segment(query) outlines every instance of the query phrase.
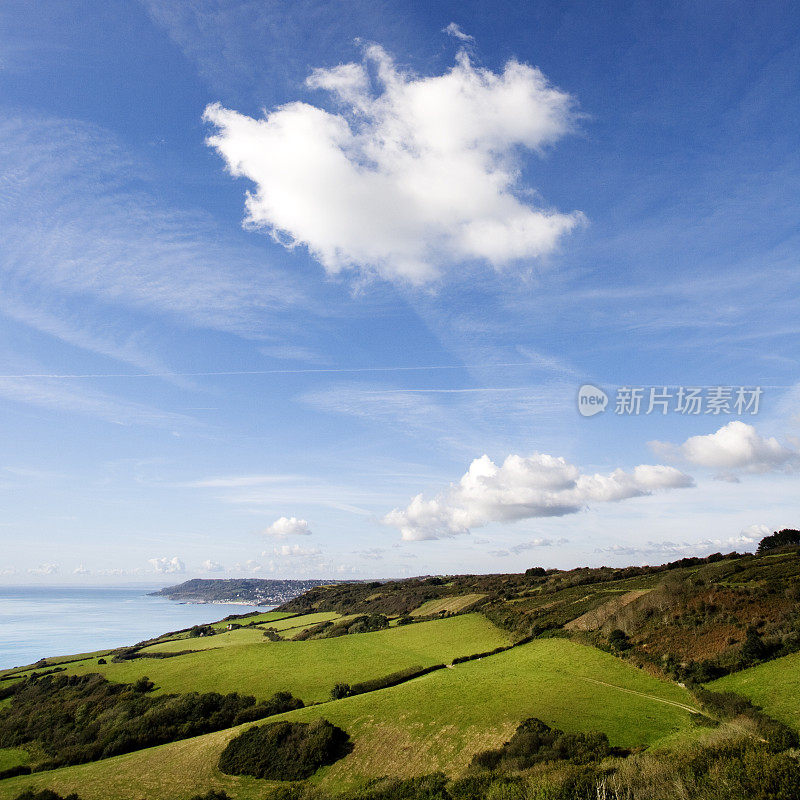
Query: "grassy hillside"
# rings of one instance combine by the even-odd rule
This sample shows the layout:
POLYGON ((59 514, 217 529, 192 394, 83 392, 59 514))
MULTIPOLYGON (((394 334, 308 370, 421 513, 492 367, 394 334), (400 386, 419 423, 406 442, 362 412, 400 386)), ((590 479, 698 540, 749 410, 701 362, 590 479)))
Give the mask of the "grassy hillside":
MULTIPOLYGON (((33 766, 61 752, 75 727, 84 733, 87 702, 81 695, 68 707, 70 687, 100 684, 98 698, 126 692, 136 726, 151 725, 142 708, 171 703, 174 734, 128 740, 143 750, 103 759, 131 748, 99 749, 118 740, 129 717, 126 705, 105 739, 91 733, 92 764, 65 757, 55 762, 80 765, 0 780, 0 800, 12 800, 27 786, 78 792, 83 800, 183 800, 213 789, 227 791, 234 800, 268 799, 269 782, 220 774, 216 764, 227 743, 250 725, 215 730, 259 715, 226 716, 221 724, 182 728, 175 720, 183 708, 200 709, 207 702, 185 692, 249 693, 261 700, 288 690, 307 707, 266 718, 303 723, 323 717, 352 736, 353 752, 308 779, 327 796, 358 789, 378 778, 409 779, 440 771, 454 778, 465 774, 474 754, 504 745, 525 718, 535 717, 577 743, 589 740, 576 734, 598 730, 615 747, 646 753, 625 758, 605 747, 602 764, 580 761, 581 755, 551 757, 547 787, 576 769, 589 781, 583 793, 551 794, 563 800, 603 794, 607 774, 628 782, 617 796, 638 800, 718 799, 719 787, 737 800, 768 800, 800 796, 800 766, 792 755, 799 738, 778 719, 800 731, 800 554, 796 547, 774 552, 689 559, 658 567, 547 570, 534 568, 517 575, 457 576, 317 587, 277 611, 229 620, 199 629, 169 634, 131 648, 64 660, 58 676, 100 673, 111 682, 49 678, 21 683, 23 672, 17 670, 0 705, 8 749, 0 751, 0 770, 19 767, 29 756, 14 745, 30 746, 33 766), (738 698, 695 690, 706 716, 698 715, 696 701, 681 682, 742 694, 775 718, 771 719, 738 698), (203 730, 216 732, 155 747, 156 742, 203 730), (449 666, 409 680, 416 667, 449 666), (403 670, 402 682, 376 681, 403 670), (140 679, 145 675, 155 683, 155 695, 140 679), (354 685, 373 680, 371 689, 354 685)), ((498 783, 498 798, 540 800, 540 789, 509 795, 498 783)), ((515 780, 534 780, 537 767, 516 767, 515 780)), ((54 668, 55 661, 36 666, 39 676, 54 668)), ((260 715, 292 707, 284 702, 260 715)), ((391 798, 417 798, 413 791, 391 798)))
POLYGON ((708 688, 717 691, 731 691, 746 697, 762 708, 771 716, 795 728, 800 731, 800 653, 796 653, 724 677, 710 684, 708 688))
POLYGON ((754 652, 746 653, 747 629, 754 628, 762 642, 756 661, 800 650, 800 549, 791 546, 780 551, 751 555, 734 554, 684 559, 661 566, 559 570, 529 569, 525 573, 506 575, 467 575, 318 587, 280 607, 284 611, 335 611, 340 613, 443 614, 455 612, 470 598, 487 618, 519 637, 565 628, 584 641, 608 647, 608 634, 619 628, 629 637, 627 657, 679 680, 704 681, 754 664, 754 652))
MULTIPOLYGON (((691 696, 680 687, 653 678, 605 653, 561 639, 542 640, 493 656, 429 674, 399 686, 292 712, 282 718, 309 721, 323 716, 351 733, 356 748, 348 757, 319 773, 313 780, 335 791, 364 779, 387 774, 403 776, 417 775, 441 769, 452 775, 463 772, 474 752, 503 743, 524 717, 535 716, 567 731, 593 729, 605 731, 613 744, 628 747, 653 744, 691 728, 691 696)), ((264 782, 221 775, 215 766, 220 751, 240 730, 233 729, 98 762, 0 782, 0 800, 12 800, 25 786, 57 788, 62 794, 77 789, 85 800, 174 800, 213 788, 224 789, 238 799, 263 798, 264 782)), ((345 638, 370 639, 381 633, 345 638)), ((388 632, 391 637, 403 632, 402 628, 388 632)))
MULTIPOLYGON (((508 643, 508 635, 479 615, 473 614, 403 626, 373 633, 310 641, 271 642, 252 629, 243 629, 212 637, 187 640, 169 645, 178 649, 193 648, 196 641, 213 648, 165 659, 143 659, 100 665, 95 660, 68 665, 68 674, 100 673, 112 681, 130 683, 145 675, 155 682, 158 692, 175 693, 191 691, 253 694, 264 700, 278 691, 289 691, 307 703, 326 699, 335 682, 356 683, 416 665, 427 666, 451 661, 455 657, 489 650, 508 643), (228 643, 216 648, 217 640, 228 643)), ((283 621, 301 626, 302 617, 283 621)))

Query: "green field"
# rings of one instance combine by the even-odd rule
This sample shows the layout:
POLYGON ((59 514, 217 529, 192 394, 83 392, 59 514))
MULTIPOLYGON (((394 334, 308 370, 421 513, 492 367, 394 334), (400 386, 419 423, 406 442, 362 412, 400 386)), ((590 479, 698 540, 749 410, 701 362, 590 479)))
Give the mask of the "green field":
POLYGON ((237 620, 225 620, 212 624, 212 627, 224 630, 230 622, 241 625, 260 624, 271 624, 292 616, 292 615, 285 612, 276 612, 272 611, 245 617, 237 620))
POLYGON ((456 613, 460 612, 486 597, 486 594, 480 594, 474 593, 472 594, 450 597, 427 601, 415 610, 411 612, 411 616, 425 616, 437 614, 443 611, 447 612, 456 613))
POLYGON ((27 764, 30 759, 28 752, 22 749, 16 748, 0 748, 0 771, 14 767, 27 764))
POLYGON ((269 640, 264 637, 262 629, 254 627, 229 631, 222 629, 223 632, 210 636, 184 638, 162 642, 143 648, 142 652, 146 653, 169 652, 179 652, 187 650, 208 650, 225 647, 261 643, 269 640))
MULTIPOLYGON (((493 656, 438 671, 398 686, 292 712, 282 717, 306 722, 323 716, 352 734, 355 751, 337 764, 322 770, 314 779, 334 791, 379 774, 414 775, 441 769, 452 775, 463 772, 474 752, 503 743, 521 720, 532 715, 567 731, 594 729, 606 732, 613 744, 621 746, 651 745, 691 728, 691 696, 677 685, 660 681, 603 652, 562 639, 541 640, 493 656)), ((215 767, 220 751, 244 726, 102 761, 0 782, 0 800, 10 800, 28 786, 54 788, 63 793, 77 789, 85 800, 137 800, 179 800, 213 788, 224 789, 239 800, 263 798, 265 782, 222 775, 215 767)), ((343 637, 361 642, 386 635, 393 637, 416 628, 427 629, 429 652, 450 624, 475 618, 465 616, 372 634, 343 637)), ((291 649, 301 642, 277 646, 291 649)))
MULTIPOLYGON (((193 649, 195 640, 216 648, 165 659, 144 659, 99 665, 96 660, 78 663, 67 668, 71 674, 98 672, 113 681, 131 683, 145 674, 155 683, 159 692, 177 693, 190 691, 253 694, 263 700, 278 691, 289 691, 307 703, 326 700, 334 683, 356 683, 416 665, 427 666, 451 661, 455 657, 488 650, 508 643, 507 635, 481 616, 473 614, 409 625, 372 633, 309 641, 270 642, 257 631, 245 629, 211 637, 186 640, 168 645, 180 649, 193 649), (217 640, 236 642, 235 633, 248 642, 237 646, 214 647, 217 640)), ((302 617, 284 621, 302 625, 302 617)))
POLYGON ((795 653, 727 676, 708 684, 708 688, 717 691, 731 691, 746 697, 759 706, 769 715, 795 728, 800 731, 800 653, 795 653))

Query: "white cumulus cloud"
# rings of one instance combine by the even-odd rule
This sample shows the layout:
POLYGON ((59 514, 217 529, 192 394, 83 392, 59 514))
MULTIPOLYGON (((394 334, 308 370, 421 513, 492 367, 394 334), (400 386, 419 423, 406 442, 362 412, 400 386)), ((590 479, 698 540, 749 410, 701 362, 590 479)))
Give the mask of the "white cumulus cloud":
POLYGON ((562 236, 583 222, 582 213, 561 213, 537 203, 532 187, 521 185, 518 155, 521 149, 538 152, 573 130, 577 117, 574 98, 550 84, 539 69, 511 60, 499 74, 473 65, 463 49, 452 68, 440 76, 420 77, 397 68, 387 51, 375 45, 366 48, 363 62, 314 70, 307 80, 309 89, 326 91, 340 111, 333 113, 305 102, 287 103, 257 120, 216 104, 206 107, 205 118, 216 129, 207 142, 219 152, 232 175, 249 179, 255 186, 246 199, 246 225, 266 230, 285 247, 304 245, 331 274, 354 268, 389 279, 420 284, 436 279, 447 267, 467 261, 487 262, 497 268, 521 259, 532 259, 552 252, 562 236))
POLYGON ((693 486, 693 480, 673 467, 658 465, 641 465, 628 472, 618 469, 608 475, 582 474, 578 468, 560 457, 537 453, 529 457, 510 455, 499 467, 486 455, 474 460, 465 475, 445 492, 427 500, 422 494, 415 496, 405 509, 395 509, 383 518, 384 523, 398 528, 405 540, 435 539, 466 533, 471 529, 495 522, 507 522, 530 518, 558 516, 576 513, 591 503, 612 502, 645 495, 657 490, 693 486))
POLYGON ((752 473, 762 473, 776 471, 788 471, 800 467, 800 451, 780 444, 775 437, 762 437, 753 426, 735 419, 711 434, 689 437, 681 446, 655 440, 650 443, 651 449, 665 457, 683 460, 696 465, 724 471, 722 477, 731 477, 728 471, 752 473))
POLYGON ((52 562, 44 563, 34 568, 30 568, 27 570, 29 574, 41 576, 54 575, 59 573, 59 569, 58 565, 52 562))
POLYGON ((224 566, 218 562, 208 559, 203 561, 201 566, 204 571, 208 573, 219 573, 224 571, 224 566))
POLYGON ((290 517, 282 516, 262 531, 264 535, 276 537, 282 537, 302 535, 311 535, 312 531, 309 528, 309 523, 304 519, 300 519, 294 516, 290 517))
POLYGON ((176 556, 170 559, 165 557, 157 558, 152 558, 148 560, 155 572, 165 574, 184 573, 186 568, 184 562, 176 556))

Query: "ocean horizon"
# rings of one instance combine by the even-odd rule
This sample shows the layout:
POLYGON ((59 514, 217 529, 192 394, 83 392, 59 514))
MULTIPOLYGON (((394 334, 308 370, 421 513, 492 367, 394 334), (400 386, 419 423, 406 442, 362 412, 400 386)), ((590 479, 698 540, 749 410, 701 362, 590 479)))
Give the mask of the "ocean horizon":
POLYGON ((178 602, 148 594, 161 589, 160 584, 131 587, 65 587, 19 586, 0 587, 0 670, 30 664, 42 658, 61 656, 129 645, 169 631, 218 620, 230 614, 240 614, 256 610, 264 611, 271 607, 226 603, 195 604, 178 602))

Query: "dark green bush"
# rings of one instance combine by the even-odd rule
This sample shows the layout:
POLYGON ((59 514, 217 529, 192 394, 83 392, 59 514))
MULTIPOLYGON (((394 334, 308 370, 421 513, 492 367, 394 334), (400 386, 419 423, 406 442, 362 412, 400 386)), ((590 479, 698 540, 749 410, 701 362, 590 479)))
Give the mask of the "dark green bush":
POLYGON ((222 772, 234 775, 247 775, 259 778, 294 781, 311 777, 320 767, 336 762, 350 751, 348 733, 321 718, 313 723, 305 723, 282 721, 251 728, 229 742, 219 759, 219 767, 222 772))
POLYGON ((196 795, 189 799, 192 800, 232 800, 224 790, 212 790, 203 795, 196 795))
POLYGON ((46 789, 36 792, 30 789, 29 789, 16 797, 16 800, 80 800, 79 796, 75 793, 68 794, 64 797, 52 790, 46 789))
POLYGON ((385 779, 373 786, 356 793, 350 800, 451 800, 451 796, 448 790, 448 779, 443 773, 433 773, 428 775, 407 779, 385 779))
POLYGON ((96 673, 82 676, 53 675, 42 678, 25 680, 11 685, 13 691, 11 703, 0 710, 0 747, 19 747, 35 742, 47 758, 36 769, 82 763, 222 729, 301 707, 303 702, 287 693, 278 693, 266 702, 256 703, 256 698, 235 693, 224 695, 216 693, 154 696, 150 691, 152 683, 145 677, 133 685, 112 683, 96 673))
POLYGON ((331 691, 331 699, 336 700, 350 696, 353 692, 349 684, 343 683, 336 683, 331 691))
POLYGON ((608 641, 612 649, 619 651, 623 651, 631 648, 631 643, 628 636, 623 630, 616 628, 609 633, 608 641))
POLYGON ((479 768, 491 770, 502 768, 510 770, 524 770, 538 763, 549 761, 570 761, 576 764, 584 764, 599 760, 611 754, 612 750, 605 733, 599 732, 585 732, 570 734, 551 728, 539 719, 531 718, 524 721, 517 729, 511 739, 500 748, 483 751, 473 756, 472 765, 479 768))

